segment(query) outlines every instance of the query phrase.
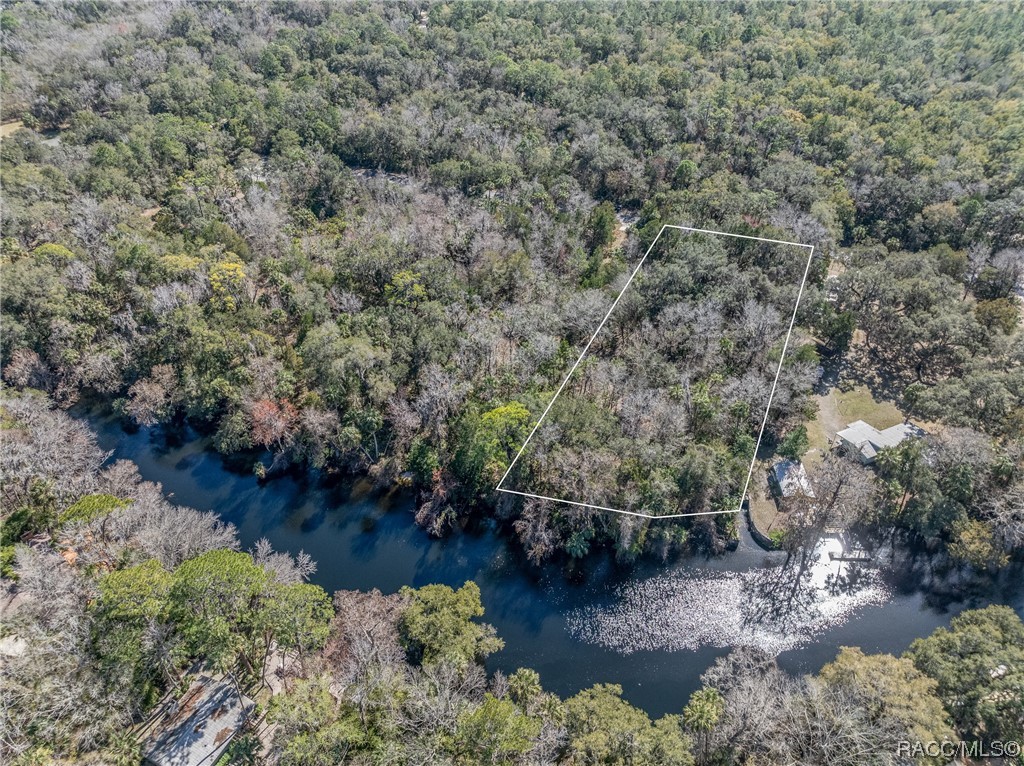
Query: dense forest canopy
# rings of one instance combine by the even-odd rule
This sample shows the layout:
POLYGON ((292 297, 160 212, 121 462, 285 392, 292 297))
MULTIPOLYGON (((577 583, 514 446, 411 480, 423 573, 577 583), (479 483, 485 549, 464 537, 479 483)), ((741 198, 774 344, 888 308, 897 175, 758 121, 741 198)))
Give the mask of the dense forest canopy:
MULTIPOLYGON (((811 254, 807 248, 665 229, 647 253, 589 345, 505 483, 540 495, 652 515, 730 511, 738 508, 775 378, 780 373, 772 416, 776 428, 787 419, 800 424, 811 407, 805 396, 815 375, 815 363, 798 355, 779 371, 783 344, 811 254)), ((813 346, 808 347, 811 359, 817 358, 813 346)))
MULTIPOLYGON (((274 460, 255 465, 260 473, 294 462, 317 468, 368 471, 384 484, 408 470, 423 496, 419 521, 437 534, 479 509, 518 524, 518 535, 538 558, 609 541, 627 558, 643 550, 669 551, 687 537, 719 542, 730 534, 726 520, 664 525, 644 544, 646 525, 496 498, 493 486, 641 254, 665 222, 813 243, 817 256, 798 319, 804 338, 766 432, 766 445, 780 442, 814 412, 801 404, 819 350, 863 358, 908 413, 985 433, 1005 465, 996 495, 1020 480, 1020 434, 1024 429, 1024 340, 1015 290, 1024 269, 1024 120, 1021 115, 1024 19, 1019 3, 608 3, 326 3, 22 4, 3 10, 3 117, 26 125, 4 137, 3 358, 7 383, 47 390, 66 406, 84 394, 107 398, 140 425, 187 420, 211 433, 224 452, 270 449, 274 460)), ((688 467, 678 458, 636 468, 654 509, 721 503, 735 488, 693 488, 692 476, 731 464, 739 447, 728 433, 688 467)), ((660 397, 682 382, 705 394, 702 417, 720 423, 731 402, 710 368, 655 389, 660 397)), ((604 471, 600 456, 583 450, 568 472, 594 476, 604 471)), ((982 523, 969 492, 954 518, 982 523)))
POLYGON ((782 250, 670 236, 629 290, 512 479, 549 491, 661 513, 734 508, 759 430, 767 384, 781 371, 762 446, 768 457, 806 455, 820 368, 841 369, 931 431, 880 453, 872 469, 830 452, 808 469, 818 497, 795 502, 781 543, 801 570, 824 529, 851 526, 890 544, 919 543, 938 559, 985 579, 1024 550, 1024 6, 1019 2, 605 2, 92 2, 6 2, 0 10, 0 170, 2 174, 0 484, 4 626, 0 641, 0 756, 20 764, 140 761, 135 725, 203 666, 240 688, 259 685, 275 651, 294 663, 286 685, 262 710, 275 728, 263 754, 250 730, 234 742, 228 761, 297 764, 594 764, 647 766, 725 763, 879 764, 948 762, 928 754, 899 759, 896 742, 961 736, 984 742, 1020 734, 1023 625, 1008 607, 965 613, 899 658, 845 649, 816 676, 792 678, 760 652, 741 649, 717 661, 686 708, 654 722, 605 683, 561 701, 529 669, 487 677, 480 662, 503 643, 484 622, 476 585, 328 595, 308 581, 316 563, 260 544, 241 552, 235 530, 213 515, 175 506, 128 462, 108 463, 90 431, 62 411, 83 399, 104 402, 138 427, 192 427, 267 480, 287 467, 413 485, 418 523, 436 535, 485 517, 516 538, 534 563, 610 549, 620 562, 690 550, 721 551, 737 534, 734 514, 654 522, 494 493, 494 487, 637 264, 666 223, 809 244, 815 249, 787 355, 781 349, 802 267, 782 250))

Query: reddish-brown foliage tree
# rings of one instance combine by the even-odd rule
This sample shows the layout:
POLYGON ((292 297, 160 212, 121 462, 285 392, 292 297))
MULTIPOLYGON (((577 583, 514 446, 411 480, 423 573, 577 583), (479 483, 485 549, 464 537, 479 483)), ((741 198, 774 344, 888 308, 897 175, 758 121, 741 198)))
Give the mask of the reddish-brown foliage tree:
POLYGON ((252 435, 254 442, 267 447, 274 446, 280 448, 293 430, 295 421, 297 417, 297 410, 289 401, 283 400, 279 403, 269 399, 265 399, 254 402, 250 411, 252 422, 252 435))

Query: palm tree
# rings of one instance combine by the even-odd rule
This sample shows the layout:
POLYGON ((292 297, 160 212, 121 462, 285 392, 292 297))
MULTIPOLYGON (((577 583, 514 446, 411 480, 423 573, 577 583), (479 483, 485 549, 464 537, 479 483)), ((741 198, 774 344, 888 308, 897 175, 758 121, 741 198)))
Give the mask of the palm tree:
POLYGON ((711 732, 718 722, 724 709, 724 699, 716 688, 703 688, 693 694, 683 712, 683 721, 686 728, 695 735, 699 742, 698 762, 704 764, 708 762, 711 732))
POLYGON ((542 691, 539 674, 532 669, 520 668, 509 677, 509 687, 512 698, 527 713, 532 712, 533 703, 542 691))

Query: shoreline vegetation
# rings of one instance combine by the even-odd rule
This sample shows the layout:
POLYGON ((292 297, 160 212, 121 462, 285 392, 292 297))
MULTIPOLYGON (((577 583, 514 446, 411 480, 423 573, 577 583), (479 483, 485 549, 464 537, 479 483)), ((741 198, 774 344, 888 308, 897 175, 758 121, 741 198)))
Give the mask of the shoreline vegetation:
MULTIPOLYGON (((873 394, 943 428, 927 443, 895 449, 872 473, 832 458, 812 468, 833 500, 786 515, 779 542, 796 551, 825 527, 848 526, 871 540, 894 535, 940 546, 978 566, 998 566, 1024 540, 1022 383, 1020 157, 1006 142, 1019 128, 1019 79, 994 77, 1020 65, 1004 48, 1019 37, 1020 17, 1001 4, 970 7, 746 9, 749 18, 711 4, 586 8, 502 3, 431 6, 420 19, 411 6, 205 6, 69 6, 66 13, 20 3, 3 11, 7 61, 2 119, 24 123, 0 142, 5 191, 3 375, 12 386, 40 388, 66 407, 85 393, 105 399, 141 426, 183 419, 209 433, 225 455, 268 449, 274 459, 253 466, 260 475, 290 463, 368 475, 381 486, 405 476, 419 493, 417 523, 437 536, 476 513, 497 519, 537 563, 610 545, 620 561, 724 549, 736 536, 729 514, 660 522, 496 494, 492 489, 637 258, 665 222, 716 221, 715 228, 814 244, 815 258, 766 431, 764 458, 807 449, 817 367, 840 358, 873 394), (965 63, 934 40, 966 39, 1000 64, 965 63), (62 36, 70 41, 63 68, 41 50, 62 36), (60 144, 45 143, 36 131, 60 129, 60 144), (651 40, 620 31, 639 25, 653 33, 651 40), (981 19, 999 33, 978 34, 981 19)), ((519 480, 552 496, 607 497, 657 513, 715 511, 736 504, 778 354, 791 282, 776 255, 752 243, 693 242, 651 262, 653 277, 631 292, 521 465, 519 480)))
POLYGON ((481 660, 504 646, 484 617, 477 585, 408 587, 395 594, 341 590, 332 596, 307 581, 317 566, 307 555, 276 553, 264 540, 241 552, 234 529, 213 515, 169 504, 158 485, 143 481, 130 461, 107 462, 88 427, 57 410, 43 393, 4 393, 0 405, 5 450, 1 458, 4 506, 48 514, 45 530, 17 546, 6 564, 0 645, 1 753, 13 764, 106 763, 137 764, 157 739, 152 716, 198 682, 220 685, 253 702, 217 763, 331 764, 336 763, 532 764, 625 763, 648 766, 689 766, 745 757, 834 763, 836 739, 857 742, 857 755, 895 752, 901 740, 1011 742, 1020 721, 1018 690, 1024 659, 1024 622, 1007 606, 965 612, 899 657, 845 648, 815 676, 791 677, 759 650, 741 647, 719 660, 702 676, 703 686, 680 712, 654 721, 621 698, 621 687, 601 683, 564 700, 543 690, 542 679, 530 669, 486 675, 481 660), (758 727, 748 725, 756 709, 758 727), (951 651, 962 660, 948 664, 951 651))

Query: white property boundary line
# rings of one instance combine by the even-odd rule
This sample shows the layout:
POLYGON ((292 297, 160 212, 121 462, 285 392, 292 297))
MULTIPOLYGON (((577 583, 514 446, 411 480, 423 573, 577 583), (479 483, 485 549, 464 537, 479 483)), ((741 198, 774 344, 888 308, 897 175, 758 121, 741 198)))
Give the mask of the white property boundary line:
POLYGON ((664 224, 630 276, 561 384, 495 488, 499 492, 555 502, 648 519, 666 519, 740 512, 747 493, 771 407, 792 333, 814 253, 814 246, 805 244, 677 225, 664 224), (743 490, 739 503, 740 507, 734 510, 655 515, 612 508, 581 502, 506 489, 501 486, 521 457, 555 402, 580 364, 617 305, 666 229, 671 229, 694 233, 709 234, 800 247, 808 249, 808 257, 777 368, 743 490))

